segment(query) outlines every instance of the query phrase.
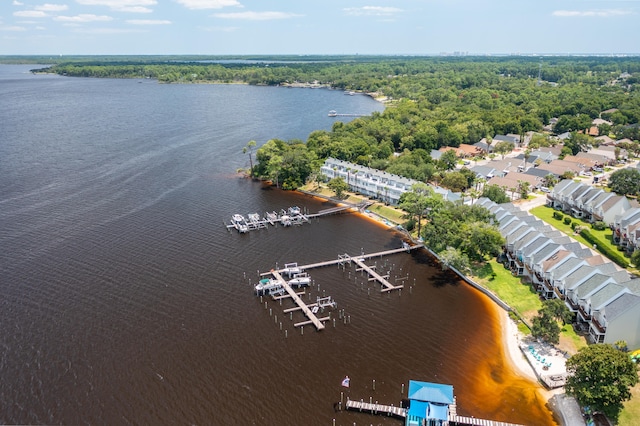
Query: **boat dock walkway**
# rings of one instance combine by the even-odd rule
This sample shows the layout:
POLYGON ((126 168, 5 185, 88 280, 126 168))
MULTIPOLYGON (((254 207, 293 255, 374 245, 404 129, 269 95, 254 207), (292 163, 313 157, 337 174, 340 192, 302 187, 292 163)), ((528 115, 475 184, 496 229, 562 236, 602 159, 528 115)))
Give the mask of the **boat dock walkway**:
POLYGON ((346 409, 350 409, 355 410, 364 411, 368 412, 372 414, 383 414, 392 415, 397 417, 406 418, 407 413, 407 409, 400 407, 377 404, 368 403, 361 401, 356 401, 348 399, 345 405, 346 409))
POLYGON ((309 320, 307 321, 301 322, 294 324, 295 327, 313 324, 316 328, 319 331, 325 328, 323 321, 328 321, 330 317, 318 318, 309 308, 296 292, 281 275, 278 271, 274 271, 268 272, 274 276, 274 277, 282 286, 285 291, 302 311, 309 320))
MULTIPOLYGON (((338 256, 338 259, 326 261, 310 264, 297 266, 301 272, 303 271, 320 267, 337 265, 340 264, 349 263, 357 259, 361 261, 377 257, 382 257, 393 254, 404 252, 408 252, 415 249, 422 248, 422 244, 415 245, 411 246, 405 243, 403 247, 384 251, 356 256, 351 256, 347 254, 338 256)), ((271 273, 269 272, 261 274, 264 275, 268 275, 271 273)), ((283 269, 277 271, 282 272, 285 270, 283 269)))

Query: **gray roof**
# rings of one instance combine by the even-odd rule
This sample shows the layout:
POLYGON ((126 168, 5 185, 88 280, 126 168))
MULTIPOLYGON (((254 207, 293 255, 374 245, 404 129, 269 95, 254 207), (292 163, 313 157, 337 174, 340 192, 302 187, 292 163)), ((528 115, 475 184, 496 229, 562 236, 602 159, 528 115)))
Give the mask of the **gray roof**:
POLYGON ((554 272, 554 278, 559 279, 563 277, 574 269, 580 264, 584 262, 584 259, 574 258, 569 258, 566 262, 562 263, 558 266, 554 272))
POLYGON ((588 296, 595 290, 602 286, 607 280, 611 280, 609 276, 598 273, 596 273, 585 281, 580 284, 573 289, 578 298, 583 299, 588 296))
POLYGON ((633 294, 625 293, 620 296, 604 307, 605 311, 605 317, 608 321, 612 321, 624 313, 633 308, 640 305, 640 296, 633 294))

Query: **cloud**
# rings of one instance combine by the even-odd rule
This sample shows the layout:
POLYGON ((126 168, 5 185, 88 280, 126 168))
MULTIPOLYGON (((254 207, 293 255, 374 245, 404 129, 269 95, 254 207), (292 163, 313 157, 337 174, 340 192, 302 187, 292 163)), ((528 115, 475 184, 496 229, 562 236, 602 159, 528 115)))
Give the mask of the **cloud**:
POLYGON ((126 20, 127 23, 134 25, 165 25, 172 24, 172 22, 168 20, 126 20))
POLYGON ((230 6, 242 6, 237 0, 175 0, 180 4, 184 6, 189 9, 219 9, 230 6))
POLYGON ((13 32, 20 32, 28 30, 24 27, 20 26, 9 26, 3 27, 5 26, 0 26, 0 31, 13 32))
POLYGON ((248 12, 224 13, 217 13, 213 15, 218 18, 225 19, 249 20, 256 21, 276 20, 283 19, 288 19, 303 16, 297 14, 282 12, 271 12, 267 11, 263 12, 256 12, 246 11, 248 12))
POLYGON ((208 32, 234 32, 240 30, 240 27, 226 26, 216 26, 212 27, 199 27, 199 29, 208 32))
POLYGON ((47 4, 43 4, 45 5, 39 5, 34 7, 35 11, 36 10, 47 12, 54 12, 63 11, 68 9, 68 5, 47 4))
POLYGON ((13 0, 12 4, 15 6, 22 6, 25 4, 16 0, 13 0))
POLYGON ((91 34, 116 34, 137 33, 148 32, 145 30, 126 28, 90 28, 82 27, 72 30, 76 33, 91 34))
POLYGON ((599 10, 589 10, 585 11, 569 10, 557 10, 552 13, 553 16, 562 17, 608 17, 629 15, 634 14, 631 10, 613 9, 601 9, 599 10))
POLYGON ((104 15, 84 14, 80 14, 75 16, 58 16, 53 18, 54 20, 64 22, 84 23, 91 22, 106 21, 110 21, 114 18, 104 15))
POLYGON ((26 11, 18 11, 13 13, 13 15, 18 17, 35 18, 44 18, 48 16, 44 11, 28 10, 26 11))
POLYGON ((349 15, 356 16, 383 16, 385 17, 392 16, 403 11, 403 10, 398 8, 392 7, 370 6, 366 6, 362 7, 358 7, 346 8, 342 9, 349 15))
POLYGON ((135 13, 150 13, 153 11, 147 6, 154 6, 157 4, 157 0, 76 0, 77 3, 90 6, 105 6, 115 11, 135 13))

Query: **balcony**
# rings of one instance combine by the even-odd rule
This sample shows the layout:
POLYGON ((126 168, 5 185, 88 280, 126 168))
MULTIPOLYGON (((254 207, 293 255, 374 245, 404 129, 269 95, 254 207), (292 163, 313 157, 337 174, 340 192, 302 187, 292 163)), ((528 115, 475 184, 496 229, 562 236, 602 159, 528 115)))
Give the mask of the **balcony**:
POLYGON ((587 312, 586 311, 582 306, 579 306, 578 311, 580 317, 586 322, 590 321, 591 319, 591 314, 587 312))
POLYGON ((606 326, 604 326, 599 322, 595 316, 593 317, 592 317, 590 322, 593 329, 594 327, 598 333, 602 334, 606 334, 606 326))
POLYGON ((555 287, 554 286, 553 290, 557 298, 562 299, 560 300, 565 300, 565 296, 561 291, 559 288, 555 287))

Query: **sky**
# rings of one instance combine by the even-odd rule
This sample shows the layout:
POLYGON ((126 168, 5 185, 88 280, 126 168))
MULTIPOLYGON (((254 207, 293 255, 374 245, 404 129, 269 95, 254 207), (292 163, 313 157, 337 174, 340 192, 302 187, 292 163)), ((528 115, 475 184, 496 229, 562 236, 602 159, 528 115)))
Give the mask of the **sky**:
POLYGON ((123 55, 146 54, 259 55, 281 54, 302 55, 325 54, 435 55, 458 52, 470 54, 640 54, 640 0, 302 0, 0 0, 0 55, 123 55))

